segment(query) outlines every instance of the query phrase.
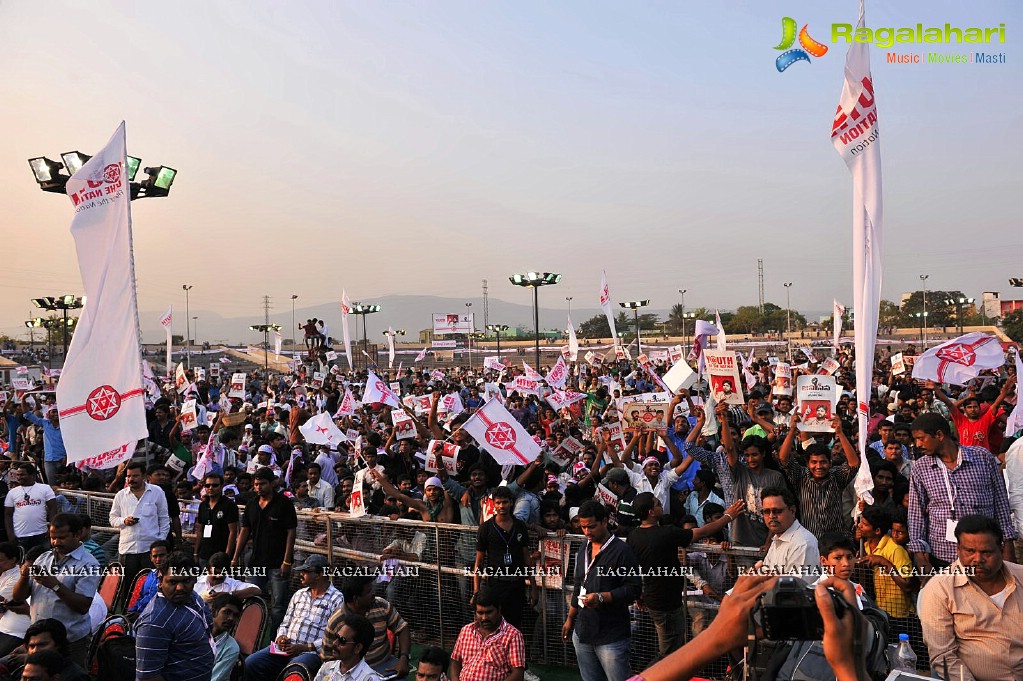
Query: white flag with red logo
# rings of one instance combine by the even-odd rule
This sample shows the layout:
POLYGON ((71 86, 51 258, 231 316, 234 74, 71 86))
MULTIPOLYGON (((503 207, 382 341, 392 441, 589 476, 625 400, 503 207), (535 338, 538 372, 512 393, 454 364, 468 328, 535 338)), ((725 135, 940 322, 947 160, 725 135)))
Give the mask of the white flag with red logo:
POLYGON ((389 369, 393 368, 393 362, 395 358, 394 332, 392 327, 388 327, 387 333, 388 355, 388 367, 389 369))
POLYGON ((540 381, 544 380, 542 375, 531 367, 523 360, 523 365, 526 378, 532 381, 540 381))
MULTIPOLYGON (((1014 357, 1015 370, 1015 374, 1017 378, 1016 401, 1016 405, 1007 420, 1005 432, 1006 437, 1011 437, 1019 430, 1023 429, 1023 402, 1020 398, 1019 380, 1023 375, 1023 357, 1021 357, 1021 353, 1018 349, 1014 357)), ((1017 522, 1023 521, 1023 519, 1018 519, 1017 522)))
POLYGON ((75 208, 70 230, 75 240, 86 303, 79 318, 56 391, 68 464, 118 448, 148 436, 142 380, 139 328, 132 244, 129 184, 125 175, 125 127, 123 121, 105 147, 67 181, 66 191, 75 208))
POLYGON ((172 304, 160 319, 160 324, 166 329, 166 376, 171 376, 172 356, 172 333, 173 315, 172 304))
MULTIPOLYGON (((831 133, 833 145, 846 163, 853 177, 853 262, 854 284, 854 328, 856 363, 856 388, 859 433, 866 433, 872 376, 872 361, 875 349, 882 279, 883 228, 882 184, 878 116, 870 68, 868 45, 864 43, 852 43, 847 52, 844 73, 844 82, 831 133)), ((861 466, 854 483, 858 498, 865 499, 873 485, 868 466, 861 466)), ((867 438, 860 436, 859 443, 861 458, 866 459, 867 438)), ((865 25, 863 4, 861 0, 857 28, 862 29, 865 25)))
POLYGON ((498 356, 488 356, 484 358, 484 369, 501 372, 506 368, 498 356))
POLYGON ((446 413, 453 417, 463 412, 465 408, 460 396, 456 391, 443 396, 440 401, 438 410, 446 413))
POLYGON ((307 420, 299 429, 306 442, 310 444, 335 445, 347 441, 347 437, 340 430, 333 421, 328 413, 323 412, 307 420))
POLYGON ((1005 363, 1005 355, 999 342, 995 337, 982 333, 970 333, 929 349, 916 358, 913 366, 912 377, 918 380, 928 380, 962 386, 979 375, 982 370, 999 368, 1005 363))
POLYGON ((546 376, 545 380, 549 386, 562 391, 568 378, 568 367, 563 357, 559 357, 557 361, 546 376))
POLYGON ((351 346, 351 342, 350 331, 348 323, 348 317, 353 308, 350 300, 343 288, 341 303, 342 322, 343 342, 346 356, 350 369, 354 369, 351 346))
POLYGON ((569 315, 567 328, 568 336, 568 360, 571 362, 577 362, 578 360, 579 346, 575 330, 570 316, 569 315))
POLYGON ((498 400, 491 400, 478 409, 461 427, 488 451, 498 464, 527 465, 539 455, 541 449, 523 427, 498 400))
POLYGON ((335 418, 354 414, 355 408, 355 399, 350 389, 346 388, 343 399, 341 401, 335 414, 335 418))
POLYGON ((555 390, 544 398, 557 412, 570 405, 583 400, 587 397, 586 393, 580 393, 572 391, 555 390))
POLYGON ((599 297, 600 306, 606 317, 609 325, 612 342, 616 343, 617 335, 614 316, 611 304, 611 299, 609 291, 609 287, 607 282, 606 271, 602 271, 602 275, 600 292, 599 297))
POLYGON ((418 353, 414 360, 414 363, 417 363, 425 359, 429 346, 426 346, 418 353))
POLYGON ((401 403, 398 397, 388 385, 384 382, 372 371, 368 371, 366 383, 362 401, 366 404, 382 403, 395 408, 401 409, 401 403))

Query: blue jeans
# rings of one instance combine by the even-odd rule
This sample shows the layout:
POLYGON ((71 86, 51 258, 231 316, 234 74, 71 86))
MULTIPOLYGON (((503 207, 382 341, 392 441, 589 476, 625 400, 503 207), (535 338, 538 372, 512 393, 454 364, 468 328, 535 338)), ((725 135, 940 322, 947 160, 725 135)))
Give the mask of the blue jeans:
POLYGON ((282 576, 280 568, 272 569, 266 568, 266 576, 250 576, 247 580, 252 584, 261 588, 265 593, 269 591, 271 598, 270 614, 271 624, 270 632, 276 637, 276 631, 284 619, 289 601, 289 594, 290 578, 282 576))
POLYGON ((303 653, 293 657, 282 655, 271 654, 267 647, 252 654, 244 660, 244 681, 260 681, 275 680, 287 665, 293 662, 303 663, 315 675, 321 665, 321 660, 318 654, 314 652, 303 653))
POLYGON ((619 641, 597 646, 580 642, 578 636, 573 632, 572 638, 581 677, 585 681, 624 681, 633 675, 630 666, 630 655, 631 639, 627 638, 619 641))

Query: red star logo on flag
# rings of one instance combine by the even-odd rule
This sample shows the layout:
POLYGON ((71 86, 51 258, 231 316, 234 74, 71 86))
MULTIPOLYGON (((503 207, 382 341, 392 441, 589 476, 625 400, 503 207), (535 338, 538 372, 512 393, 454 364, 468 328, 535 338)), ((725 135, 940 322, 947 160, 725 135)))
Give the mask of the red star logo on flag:
POLYGON ((939 349, 936 355, 938 359, 948 362, 968 366, 973 365, 976 359, 976 354, 973 346, 960 344, 956 344, 943 348, 939 349))
POLYGON ((93 390, 89 395, 86 401, 85 409, 88 415, 92 418, 100 421, 109 419, 117 413, 121 405, 121 397, 115 389, 108 385, 103 385, 93 390))
POLYGON ((484 435, 487 443, 499 449, 506 450, 515 447, 516 437, 514 430, 508 423, 502 422, 496 422, 489 426, 484 435))

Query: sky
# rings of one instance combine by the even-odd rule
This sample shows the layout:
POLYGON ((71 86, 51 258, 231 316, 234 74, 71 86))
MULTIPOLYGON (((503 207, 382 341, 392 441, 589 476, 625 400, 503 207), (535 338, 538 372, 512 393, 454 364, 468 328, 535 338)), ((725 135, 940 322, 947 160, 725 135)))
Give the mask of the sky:
MULTIPOLYGON (((144 329, 171 304, 184 311, 182 284, 189 283, 191 313, 262 320, 262 295, 272 296, 275 315, 290 314, 291 294, 308 306, 337 301, 343 287, 355 301, 409 293, 475 299, 485 278, 492 298, 528 305, 528 294, 506 282, 509 274, 531 270, 563 273, 556 295, 543 294, 546 307, 596 307, 602 268, 615 301, 650 299, 653 308, 668 309, 686 288, 686 306, 730 308, 757 303, 757 258, 764 259, 766 300, 785 305, 783 282, 792 282, 791 305, 798 310, 830 310, 833 297, 851 305, 851 180, 829 139, 842 83, 846 43, 831 41, 832 22, 856 23, 854 0, 737 2, 266 2, 262 0, 155 3, 0 0, 0 178, 4 255, 0 273, 0 333, 24 337, 33 297, 82 292, 66 197, 39 191, 26 161, 33 156, 96 151, 125 119, 129 154, 180 171, 169 197, 132 202, 138 299, 144 329), (782 16, 790 16, 830 49, 825 56, 776 72, 782 16)), ((897 299, 928 273, 928 288, 1004 292, 1009 276, 1023 276, 1023 235, 1013 197, 1023 183, 1019 162, 1023 136, 1022 3, 1007 1, 867 1, 867 26, 1006 26, 1006 42, 976 48, 1005 54, 1005 64, 888 64, 885 50, 871 48, 884 178, 884 298, 897 299)), ((908 45, 897 52, 967 53, 975 46, 908 45)), ((422 329, 433 309, 402 325, 422 329)))

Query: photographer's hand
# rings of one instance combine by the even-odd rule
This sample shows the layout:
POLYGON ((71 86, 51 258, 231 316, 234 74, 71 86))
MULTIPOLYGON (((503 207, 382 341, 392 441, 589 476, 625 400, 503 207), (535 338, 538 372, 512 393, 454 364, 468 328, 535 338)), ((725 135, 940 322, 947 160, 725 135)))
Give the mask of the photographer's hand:
POLYGON ((866 672, 864 654, 862 648, 866 639, 866 621, 856 605, 857 601, 855 590, 851 583, 836 577, 831 577, 816 585, 815 596, 824 626, 823 645, 825 656, 836 676, 836 681, 868 681, 870 677, 866 672), (829 586, 849 604, 841 617, 836 616, 835 605, 828 591, 829 586))
POLYGON ((777 583, 777 577, 757 575, 743 575, 736 583, 731 593, 723 598, 718 614, 707 628, 686 645, 644 671, 641 675, 645 681, 668 681, 676 679, 688 679, 711 661, 729 652, 745 645, 748 635, 750 614, 757 602, 758 597, 777 583))

